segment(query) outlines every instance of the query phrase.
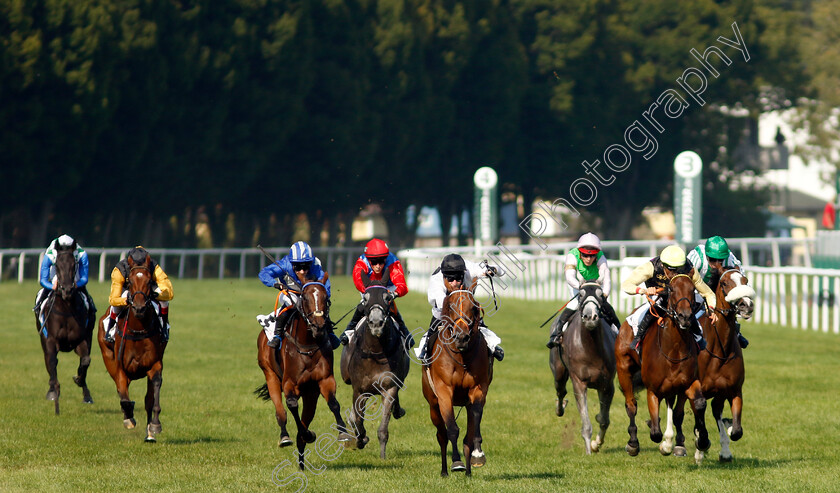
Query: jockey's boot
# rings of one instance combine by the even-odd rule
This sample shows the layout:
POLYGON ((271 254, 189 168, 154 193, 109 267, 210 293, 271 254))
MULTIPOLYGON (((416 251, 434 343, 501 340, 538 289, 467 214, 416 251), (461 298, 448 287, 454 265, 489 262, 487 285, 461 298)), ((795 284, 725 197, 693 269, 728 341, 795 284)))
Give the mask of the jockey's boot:
POLYGON ((561 344, 562 340, 562 331, 564 326, 572 315, 574 314, 574 311, 566 307, 559 316, 556 322, 552 325, 552 329, 549 340, 545 347, 550 349, 561 344))
POLYGON ((399 312, 392 312, 392 315, 397 323, 401 336, 407 348, 411 348, 414 347, 415 342, 413 337, 409 331, 401 316, 399 312))
POLYGON ((502 346, 496 346, 492 355, 495 359, 501 362, 504 358, 504 350, 500 347, 502 346))
POLYGON ((166 306, 161 305, 162 332, 162 336, 163 342, 168 342, 170 333, 170 327, 168 315, 168 305, 166 306))
POLYGON ((696 316, 691 316, 692 320, 690 325, 690 329, 694 337, 698 347, 698 350, 701 351, 706 348, 706 342, 703 336, 702 329, 696 316))
POLYGON ((430 350, 437 338, 438 334, 438 324, 441 322, 433 316, 428 330, 426 336, 426 340, 425 344, 422 349, 421 353, 419 357, 421 363, 426 364, 430 364, 431 362, 427 360, 430 350))
POLYGON ((39 292, 36 298, 35 304, 33 308, 33 312, 38 313, 43 302, 51 291, 43 287, 39 292))
POLYGON ((88 303, 87 324, 87 329, 92 331, 95 325, 96 321, 96 307, 92 297, 87 291, 85 287, 82 287, 81 291, 86 298, 88 303))
POLYGON ((749 342, 746 338, 742 335, 740 327, 741 327, 740 323, 736 322, 735 325, 738 341, 741 348, 744 349, 748 346, 749 342))
POLYGON ((103 326, 105 333, 104 340, 108 343, 113 343, 115 339, 114 337, 115 333, 115 327, 117 320, 117 314, 113 306, 109 306, 109 311, 108 316, 103 321, 103 326))
POLYGON ((325 325, 325 330, 331 346, 333 350, 338 348, 341 344, 339 339, 334 332, 335 326, 327 314, 327 319, 325 325))
POLYGON ((294 312, 294 308, 288 307, 282 311, 275 319, 275 326, 274 337, 268 342, 268 346, 275 349, 280 346, 285 328, 291 317, 294 312))
POLYGON ((641 348, 641 343, 648 328, 655 318, 650 309, 648 309, 643 316, 638 325, 638 331, 636 335, 633 339, 631 343, 631 347, 636 350, 636 352, 640 354, 641 348))
POLYGON ((360 302, 356 308, 353 316, 339 338, 341 345, 347 345, 349 341, 348 331, 352 333, 355 330, 356 326, 363 317, 364 311, 364 307, 360 302))
POLYGON ((601 311, 603 315, 605 320, 610 326, 614 327, 616 328, 612 331, 617 334, 618 329, 620 329, 621 323, 614 309, 605 297, 601 306, 601 311))

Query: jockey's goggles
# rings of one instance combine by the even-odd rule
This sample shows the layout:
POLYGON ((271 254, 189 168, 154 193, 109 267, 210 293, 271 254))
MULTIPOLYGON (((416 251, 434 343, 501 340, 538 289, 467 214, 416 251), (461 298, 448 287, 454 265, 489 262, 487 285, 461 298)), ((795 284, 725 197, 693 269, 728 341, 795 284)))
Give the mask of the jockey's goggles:
POLYGON ((463 282, 463 274, 445 274, 444 276, 445 280, 451 282, 455 281, 459 281, 463 282))
POLYGON ((384 265, 386 261, 386 257, 373 257, 368 259, 372 266, 373 265, 384 265))
POLYGON ((311 263, 307 262, 303 262, 299 263, 295 262, 296 263, 292 263, 293 270, 296 271, 307 271, 311 268, 311 263))

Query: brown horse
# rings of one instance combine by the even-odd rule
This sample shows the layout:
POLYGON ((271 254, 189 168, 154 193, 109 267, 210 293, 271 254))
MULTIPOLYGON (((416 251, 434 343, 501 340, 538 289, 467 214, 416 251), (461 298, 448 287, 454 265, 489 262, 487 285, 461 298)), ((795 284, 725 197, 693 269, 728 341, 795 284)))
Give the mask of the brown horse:
POLYGON ((128 289, 128 308, 117 320, 117 328, 114 342, 110 343, 105 340, 106 333, 103 321, 108 315, 107 311, 99 321, 98 339, 105 366, 116 385, 124 418, 123 424, 128 429, 135 428, 134 409, 135 402, 130 400, 128 390, 131 381, 147 377, 147 392, 145 398, 145 408, 147 413, 146 442, 156 442, 156 436, 162 429, 159 418, 160 410, 160 392, 162 381, 162 360, 167 343, 164 339, 156 311, 152 302, 153 273, 151 269, 151 260, 147 253, 144 263, 136 263, 129 255, 127 262, 130 270, 127 277, 128 289))
POLYGON ((700 379, 704 396, 711 401, 711 409, 719 431, 721 447, 719 458, 720 462, 728 462, 733 459, 729 447, 730 439, 736 441, 740 439, 743 433, 741 425, 742 389, 745 373, 742 351, 737 339, 736 314, 748 319, 752 315, 755 292, 748 284, 748 279, 738 269, 731 269, 722 274, 716 290, 716 310, 720 315, 714 325, 707 316, 701 319, 707 344, 706 350, 701 352, 698 357, 700 379), (721 418, 724 405, 728 400, 732 413, 731 423, 721 418))
POLYGON ((493 362, 479 328, 481 310, 473 295, 476 284, 475 279, 469 290, 457 290, 449 292, 443 303, 439 336, 434 344, 443 349, 436 351, 434 347, 427 348, 427 353, 436 356, 429 365, 423 367, 422 382, 423 393, 430 406, 431 420, 437 428, 437 437, 441 451, 441 477, 447 476, 447 441, 452 443, 452 471, 466 471, 466 475, 471 475, 472 466, 480 467, 487 462, 481 447, 482 439, 480 429, 482 415, 493 373, 493 362), (467 406, 467 431, 463 444, 465 457, 469 459, 466 466, 462 462, 457 446, 459 432, 454 413, 454 406, 467 406))
MULTIPOLYGON (((641 371, 641 380, 647 389, 647 398, 650 417, 650 438, 656 443, 662 442, 660 449, 664 456, 671 453, 670 436, 662 443, 663 434, 660 428, 660 402, 664 399, 668 408, 669 420, 672 413, 676 430, 676 446, 673 450, 676 456, 686 456, 682 426, 686 398, 690 400, 695 419, 696 447, 695 459, 699 465, 703 453, 710 445, 704 419, 706 405, 699 379, 696 344, 689 329, 693 312, 694 286, 691 278, 684 274, 677 274, 670 278, 669 285, 662 295, 668 299, 664 316, 650 326, 641 346, 641 358, 631 346, 633 337, 632 329, 626 321, 622 324, 615 349, 619 383, 625 397, 625 404, 630 423, 628 430, 630 437, 625 450, 633 457, 640 451, 635 420, 637 409, 633 383, 634 373, 641 371)), ((655 303, 651 302, 651 309, 656 310, 655 303)))
POLYGON ((396 324, 390 316, 395 296, 386 287, 389 282, 389 273, 387 267, 380 281, 371 281, 366 272, 362 272, 362 280, 367 289, 363 295, 365 317, 341 356, 341 370, 342 380, 353 387, 353 402, 351 419, 358 434, 356 441, 357 447, 361 450, 368 442, 364 422, 367 399, 376 395, 382 395, 382 404, 376 414, 382 416, 377 436, 380 444, 380 459, 386 459, 386 447, 389 436, 388 426, 392 413, 396 420, 400 418, 406 413, 399 405, 399 390, 404 387, 403 383, 409 371, 409 358, 396 324))
POLYGON ((299 468, 304 470, 304 446, 315 441, 316 435, 308 429, 314 417, 320 392, 334 415, 339 433, 337 441, 348 441, 353 438, 348 434, 340 413, 340 406, 336 398, 336 383, 333 372, 333 352, 325 327, 328 318, 329 300, 325 285, 320 282, 310 282, 304 285, 297 299, 296 308, 297 312, 279 350, 269 347, 264 331, 260 331, 257 342, 258 350, 258 364, 265 374, 266 384, 257 390, 257 394, 265 400, 271 399, 275 407, 275 415, 281 430, 280 446, 290 445, 291 441, 286 430, 287 418, 282 395, 297 425, 297 444, 299 468), (303 409, 299 412, 299 401, 302 397, 303 409))
POLYGON ((561 345, 550 349, 550 366, 553 372, 558 400, 557 411, 558 416, 563 416, 565 407, 566 384, 570 376, 582 425, 581 434, 585 444, 585 450, 588 455, 599 451, 610 423, 609 411, 614 394, 614 378, 616 370, 615 357, 615 336, 607 323, 600 318, 600 307, 603 292, 599 283, 583 283, 579 291, 580 309, 571 317, 563 336, 561 345), (587 392, 588 388, 597 389, 600 403, 600 411, 595 420, 601 425, 596 439, 592 441, 592 426, 589 416, 587 401, 587 392))
POLYGON ((35 313, 36 327, 39 333, 47 371, 49 375, 49 388, 45 398, 54 401, 55 415, 60 414, 59 406, 60 386, 57 376, 58 353, 73 351, 81 358, 74 381, 83 390, 83 403, 93 403, 86 381, 86 374, 91 361, 90 354, 92 339, 92 322, 85 320, 88 315, 82 300, 82 294, 75 288, 76 262, 73 250, 57 248, 55 266, 57 281, 56 287, 44 302, 46 314, 43 328, 40 322, 39 313, 35 313))

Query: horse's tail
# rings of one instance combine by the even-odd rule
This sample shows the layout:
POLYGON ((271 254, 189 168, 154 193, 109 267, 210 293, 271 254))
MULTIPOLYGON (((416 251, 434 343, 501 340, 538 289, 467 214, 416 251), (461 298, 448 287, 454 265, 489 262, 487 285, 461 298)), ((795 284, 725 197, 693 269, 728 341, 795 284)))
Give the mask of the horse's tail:
POLYGON ((267 384, 264 384, 256 389, 252 392, 258 397, 256 398, 261 398, 262 400, 267 401, 271 399, 269 391, 267 384))

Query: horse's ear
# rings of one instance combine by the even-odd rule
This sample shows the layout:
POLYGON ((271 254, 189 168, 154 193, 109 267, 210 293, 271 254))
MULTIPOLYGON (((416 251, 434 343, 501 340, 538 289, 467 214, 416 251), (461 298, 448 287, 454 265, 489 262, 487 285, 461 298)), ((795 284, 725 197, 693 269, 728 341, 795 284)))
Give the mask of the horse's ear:
POLYGON ((478 280, 478 278, 473 278, 471 284, 468 289, 469 289, 470 292, 474 293, 477 286, 478 280))
POLYGON ((362 282, 364 287, 368 287, 371 283, 370 276, 364 271, 361 272, 361 276, 362 282))
POLYGON ((148 265, 147 266, 151 265, 151 258, 150 254, 147 253, 146 256, 144 263, 144 265, 148 265))
POLYGON ((319 281, 325 284, 329 279, 329 273, 325 272, 324 271, 324 275, 321 281, 319 281))
POLYGON ((390 266, 384 269, 381 281, 382 286, 387 286, 390 282, 390 266))
POLYGON ((126 257, 127 264, 129 267, 133 267, 135 265, 134 260, 130 255, 126 257))
POLYGON ((370 293, 368 292, 364 292, 366 293, 363 293, 362 297, 365 303, 367 303, 370 297, 370 293))

